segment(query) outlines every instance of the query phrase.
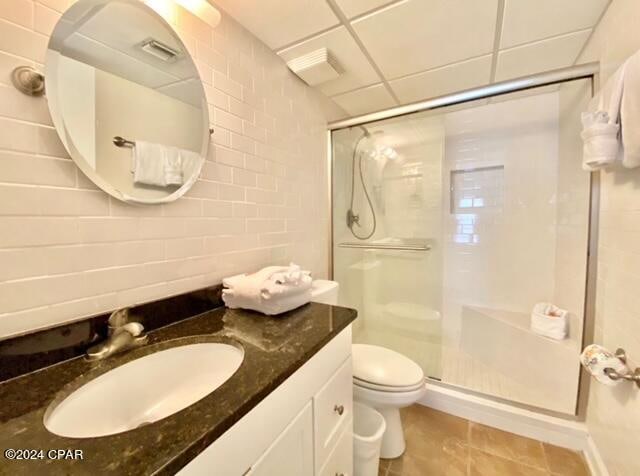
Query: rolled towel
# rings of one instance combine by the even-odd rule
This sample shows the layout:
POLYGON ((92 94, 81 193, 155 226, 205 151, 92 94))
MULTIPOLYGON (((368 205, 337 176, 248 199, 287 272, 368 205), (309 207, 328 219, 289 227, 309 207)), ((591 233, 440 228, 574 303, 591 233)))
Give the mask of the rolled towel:
POLYGON ((585 369, 601 383, 610 386, 618 385, 623 380, 613 380, 605 374, 605 369, 610 368, 623 375, 627 374, 629 371, 628 367, 617 357, 611 352, 605 348, 596 344, 593 344, 586 347, 580 356, 580 360, 585 369))
POLYGON ((619 125, 608 121, 608 114, 600 112, 594 114, 590 113, 583 113, 582 120, 584 128, 581 134, 583 141, 583 169, 587 171, 592 171, 613 163, 618 158, 620 146, 618 135, 619 131, 619 125))
POLYGON ((561 309, 550 303, 546 303, 542 302, 535 305, 531 314, 531 329, 534 333, 557 340, 562 340, 566 338, 568 333, 568 311, 561 309))

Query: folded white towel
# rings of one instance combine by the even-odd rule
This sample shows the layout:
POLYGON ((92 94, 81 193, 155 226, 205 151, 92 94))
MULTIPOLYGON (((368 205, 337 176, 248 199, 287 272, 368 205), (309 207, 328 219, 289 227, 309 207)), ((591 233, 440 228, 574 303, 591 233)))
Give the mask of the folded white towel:
POLYGON ((542 302, 535 305, 531 314, 531 329, 534 333, 557 340, 562 340, 566 338, 568 333, 568 311, 561 309, 550 303, 546 303, 542 302))
POLYGON ((308 271, 301 270, 299 266, 292 264, 288 267, 278 266, 271 266, 249 275, 242 274, 223 279, 223 300, 228 307, 250 309, 270 315, 279 314, 293 309, 309 302, 311 298, 311 286, 312 280, 308 271))
POLYGON ((166 158, 166 149, 163 145, 137 140, 135 146, 132 150, 134 165, 133 169, 134 175, 134 183, 159 186, 166 186, 165 168, 166 158))
POLYGON ((583 169, 590 171, 595 170, 611 164, 619 157, 624 167, 632 168, 640 165, 640 51, 628 58, 606 83, 601 90, 589 103, 589 112, 582 114, 583 131, 581 135, 584 141, 583 158, 583 169))

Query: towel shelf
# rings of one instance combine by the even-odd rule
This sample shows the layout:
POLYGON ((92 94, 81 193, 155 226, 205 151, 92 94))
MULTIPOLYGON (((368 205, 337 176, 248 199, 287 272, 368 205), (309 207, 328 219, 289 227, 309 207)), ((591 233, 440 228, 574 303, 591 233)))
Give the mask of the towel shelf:
POLYGON ((343 242, 345 243, 339 243, 337 246, 341 248, 369 249, 374 250, 406 251, 429 251, 432 247, 428 245, 402 245, 392 244, 370 243, 359 243, 343 242))
MULTIPOLYGON (((115 146, 120 147, 127 147, 132 148, 136 145, 135 141, 132 141, 124 138, 120 136, 114 136, 113 138, 113 142, 115 146)), ((210 136, 214 133, 214 129, 210 127, 209 132, 210 136)))

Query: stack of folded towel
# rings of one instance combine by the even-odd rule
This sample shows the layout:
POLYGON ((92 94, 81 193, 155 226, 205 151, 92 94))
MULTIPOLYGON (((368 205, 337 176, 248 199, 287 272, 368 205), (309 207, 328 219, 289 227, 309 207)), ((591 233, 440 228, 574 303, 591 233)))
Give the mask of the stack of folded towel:
POLYGON ((190 177, 196 163, 201 159, 200 155, 191 151, 169 146, 137 140, 132 152, 134 183, 164 187, 173 185, 178 186, 183 185, 186 179, 190 177))
POLYGON ((541 302, 536 304, 533 309, 531 316, 531 329, 534 333, 557 340, 562 340, 566 338, 568 334, 568 311, 561 309, 550 303, 541 302))
POLYGON ((222 297, 227 307, 234 309, 239 308, 253 310, 269 315, 277 315, 299 307, 311 301, 311 291, 312 279, 309 271, 302 270, 299 266, 292 263, 288 266, 270 266, 252 274, 242 274, 223 279, 224 287, 222 297))
POLYGON ((583 164, 583 170, 593 171, 611 164, 619 159, 624 167, 633 168, 640 165, 640 51, 629 57, 607 82, 601 90, 589 103, 589 111, 582 114, 583 164))

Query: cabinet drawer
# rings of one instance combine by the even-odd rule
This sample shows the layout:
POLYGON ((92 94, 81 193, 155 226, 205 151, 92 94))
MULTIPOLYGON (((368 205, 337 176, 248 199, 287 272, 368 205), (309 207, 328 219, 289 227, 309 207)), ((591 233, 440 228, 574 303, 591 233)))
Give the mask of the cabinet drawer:
POLYGON ((352 422, 352 408, 353 404, 352 387, 352 361, 349 357, 319 392, 314 396, 313 403, 315 434, 315 463, 316 469, 321 468, 340 437, 348 423, 352 422))
POLYGON ((350 419, 348 425, 340 435, 335 447, 334 447, 322 469, 318 472, 319 476, 353 476, 353 447, 352 420, 350 419))

